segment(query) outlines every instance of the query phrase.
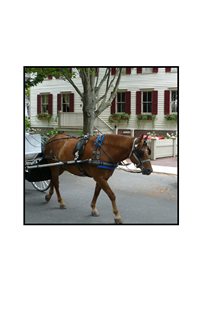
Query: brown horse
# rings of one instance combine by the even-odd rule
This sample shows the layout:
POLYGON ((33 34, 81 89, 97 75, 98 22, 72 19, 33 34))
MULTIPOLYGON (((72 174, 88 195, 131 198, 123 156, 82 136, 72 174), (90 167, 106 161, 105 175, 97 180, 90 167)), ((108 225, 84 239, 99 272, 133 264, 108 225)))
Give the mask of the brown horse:
MULTIPOLYGON (((141 167, 142 173, 148 175, 153 171, 151 165, 149 158, 149 149, 146 142, 147 138, 140 137, 135 139, 134 137, 110 134, 107 134, 101 137, 103 137, 102 145, 100 147, 100 157, 97 153, 94 159, 98 158, 106 164, 100 167, 97 165, 92 166, 88 163, 84 163, 79 166, 75 164, 51 167, 51 175, 52 175, 49 193, 45 196, 46 202, 50 200, 54 191, 52 190, 55 188, 60 206, 60 208, 67 208, 61 197, 59 189, 59 180, 58 176, 66 170, 75 175, 81 176, 83 175, 81 171, 84 170, 87 175, 96 181, 96 185, 94 195, 91 203, 92 213, 93 216, 99 216, 96 206, 96 202, 102 188, 110 199, 112 203, 113 211, 115 215, 115 223, 121 224, 122 220, 116 204, 116 198, 107 181, 113 174, 115 167, 110 168, 107 164, 115 163, 117 164, 125 159, 130 158, 133 163, 141 167)), ((63 162, 70 161, 75 159, 73 152, 75 146, 79 139, 75 138, 72 139, 65 135, 59 134, 49 139, 45 147, 45 154, 48 159, 48 163, 54 163, 56 159, 63 162)), ((98 141, 98 136, 94 137, 91 137, 86 144, 82 155, 79 159, 91 159, 96 147, 96 141, 98 141)), ((97 146, 101 144, 101 142, 97 142, 97 146)))

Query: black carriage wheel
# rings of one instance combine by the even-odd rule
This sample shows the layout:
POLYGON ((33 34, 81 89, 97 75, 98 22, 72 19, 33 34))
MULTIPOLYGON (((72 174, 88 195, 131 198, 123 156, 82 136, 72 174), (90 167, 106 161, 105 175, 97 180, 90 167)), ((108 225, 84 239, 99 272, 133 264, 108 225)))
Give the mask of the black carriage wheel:
POLYGON ((32 182, 32 184, 36 190, 41 191, 39 192, 43 192, 47 190, 48 189, 49 189, 51 181, 49 180, 43 180, 45 181, 32 182))

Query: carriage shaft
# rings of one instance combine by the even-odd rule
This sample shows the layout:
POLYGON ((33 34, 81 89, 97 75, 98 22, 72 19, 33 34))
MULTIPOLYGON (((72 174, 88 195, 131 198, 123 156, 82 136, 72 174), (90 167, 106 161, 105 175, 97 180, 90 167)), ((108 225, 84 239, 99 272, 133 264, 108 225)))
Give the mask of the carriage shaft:
MULTIPOLYGON (((37 165, 26 166, 26 169, 32 169, 41 168, 55 166, 67 165, 71 165, 76 164, 75 160, 71 161, 61 162, 47 164, 37 165)), ((89 161, 90 160, 77 160, 77 163, 85 163, 89 161)))

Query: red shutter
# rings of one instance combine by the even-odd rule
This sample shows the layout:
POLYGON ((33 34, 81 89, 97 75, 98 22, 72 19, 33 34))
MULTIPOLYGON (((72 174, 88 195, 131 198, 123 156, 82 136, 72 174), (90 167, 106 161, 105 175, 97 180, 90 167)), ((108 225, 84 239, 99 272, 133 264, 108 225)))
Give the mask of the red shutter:
POLYGON ((74 93, 70 93, 69 96, 69 112, 74 112, 74 93))
POLYGON ((61 112, 61 94, 57 94, 57 112, 58 114, 60 110, 61 112))
POLYGON ((171 68, 166 68, 166 72, 170 72, 171 70, 171 68))
POLYGON ((53 96, 54 95, 50 94, 48 96, 48 114, 53 114, 52 108, 53 96))
POLYGON ((52 76, 50 75, 49 74, 48 79, 52 79, 52 76))
POLYGON ((98 74, 98 68, 95 68, 95 76, 99 75, 98 74))
POLYGON ((169 90, 165 90, 164 93, 164 112, 165 116, 166 114, 170 114, 170 92, 169 90))
POLYGON ((136 94, 136 112, 137 116, 139 114, 141 114, 141 98, 142 92, 141 91, 137 91, 136 94))
POLYGON ((137 68, 137 73, 142 73, 142 68, 137 68))
POLYGON ((116 72, 116 68, 111 68, 111 75, 115 75, 116 72))
POLYGON ((153 73, 157 73, 158 72, 158 68, 153 68, 153 73))
MULTIPOLYGON (((114 98, 111 105, 111 114, 114 114, 116 109, 116 98, 114 98)), ((112 95, 112 92, 111 93, 112 95)))
POLYGON ((131 114, 131 92, 129 91, 128 90, 125 94, 125 113, 130 114, 131 114))
POLYGON ((41 95, 39 95, 41 94, 37 95, 37 114, 40 114, 41 112, 41 95))
POLYGON ((126 68, 126 74, 131 74, 131 68, 126 68))
POLYGON ((72 73, 72 68, 69 68, 69 73, 72 73))
POLYGON ((158 91, 153 91, 152 94, 152 113, 153 115, 157 115, 158 113, 158 91))

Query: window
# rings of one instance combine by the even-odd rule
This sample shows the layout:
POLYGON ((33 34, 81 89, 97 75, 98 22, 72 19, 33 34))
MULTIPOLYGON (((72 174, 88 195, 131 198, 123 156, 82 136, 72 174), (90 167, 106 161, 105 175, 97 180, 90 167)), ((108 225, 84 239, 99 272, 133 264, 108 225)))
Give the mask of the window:
POLYGON ((152 92, 143 92, 143 113, 151 113, 152 111, 152 92))
POLYGON ((153 68, 142 68, 142 72, 144 73, 153 72, 153 68))
POLYGON ((69 112, 69 94, 65 94, 67 93, 63 94, 62 95, 62 112, 69 112))
POLYGON ((141 74, 144 73, 142 74, 153 73, 158 73, 158 68, 156 67, 152 67, 154 68, 137 68, 137 74, 141 74))
POLYGON ((43 94, 45 95, 41 95, 41 113, 48 113, 48 93, 47 95, 43 94))
POLYGON ((167 72, 172 72, 170 71, 174 72, 177 72, 178 68, 176 67, 169 67, 165 68, 166 73, 167 72))
POLYGON ((157 115, 158 113, 158 91, 154 90, 150 90, 152 91, 136 91, 136 113, 137 115, 142 114, 150 114, 157 115))
POLYGON ((111 114, 118 113, 124 113, 131 114, 131 92, 129 91, 124 91, 126 92, 120 91, 118 91, 116 96, 113 100, 111 106, 111 114))
POLYGON ((118 92, 117 95, 117 113, 124 113, 125 111, 125 92, 118 92))
POLYGON ((177 113, 178 111, 178 92, 177 90, 175 91, 171 91, 171 107, 170 109, 171 113, 177 113))

